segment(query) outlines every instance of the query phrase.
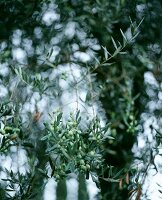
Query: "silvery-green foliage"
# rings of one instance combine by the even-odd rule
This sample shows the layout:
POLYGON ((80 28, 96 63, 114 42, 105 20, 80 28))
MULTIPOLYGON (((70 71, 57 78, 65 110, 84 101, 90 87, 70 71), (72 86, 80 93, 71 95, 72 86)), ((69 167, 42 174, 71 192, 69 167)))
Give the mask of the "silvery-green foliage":
POLYGON ((60 179, 67 177, 69 173, 74 173, 78 174, 80 172, 86 174, 87 177, 89 177, 89 173, 95 172, 102 167, 104 161, 102 156, 103 148, 103 143, 106 138, 115 139, 106 134, 108 130, 108 125, 102 128, 100 121, 97 117, 92 119, 87 119, 85 123, 85 127, 81 127, 81 116, 78 110, 77 114, 71 113, 67 121, 64 120, 61 112, 56 112, 51 119, 51 123, 45 123, 46 135, 40 139, 47 142, 47 147, 46 151, 50 158, 50 164, 52 171, 51 175, 55 177, 56 180, 60 179))

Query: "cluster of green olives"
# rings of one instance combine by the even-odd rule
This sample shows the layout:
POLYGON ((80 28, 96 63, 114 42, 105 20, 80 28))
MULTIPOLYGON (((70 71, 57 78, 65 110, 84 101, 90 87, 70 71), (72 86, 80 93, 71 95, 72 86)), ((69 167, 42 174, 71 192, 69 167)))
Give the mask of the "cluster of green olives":
POLYGON ((137 129, 137 123, 138 125, 136 118, 135 120, 135 116, 132 114, 130 114, 129 117, 129 121, 130 121, 128 125, 127 132, 132 133, 134 133, 137 129))
POLYGON ((99 121, 91 120, 89 124, 83 129, 81 128, 80 121, 81 121, 79 115, 75 118, 71 113, 69 118, 66 123, 63 123, 62 115, 58 114, 50 125, 48 125, 47 131, 47 135, 42 138, 43 140, 47 140, 48 147, 47 150, 51 156, 54 163, 55 168, 53 171, 53 175, 57 180, 61 178, 65 177, 70 173, 88 173, 96 168, 102 162, 102 158, 101 154, 102 150, 103 135, 101 127, 99 121))

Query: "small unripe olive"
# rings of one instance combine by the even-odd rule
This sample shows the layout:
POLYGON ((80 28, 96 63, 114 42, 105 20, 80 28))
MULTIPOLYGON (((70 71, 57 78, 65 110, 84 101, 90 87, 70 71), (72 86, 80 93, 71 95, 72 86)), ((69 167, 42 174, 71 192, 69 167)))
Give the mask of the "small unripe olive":
POLYGON ((133 126, 133 122, 132 123, 131 121, 130 126, 133 126))
POLYGON ((72 130, 71 129, 68 133, 70 137, 71 136, 74 134, 72 130))
POLYGON ((89 170, 90 169, 90 165, 88 164, 86 164, 86 168, 89 170))
POLYGON ((90 156, 94 156, 95 155, 95 151, 90 151, 89 155, 90 153, 90 156))
POLYGON ((85 165, 81 165, 80 168, 85 171, 86 170, 86 166, 85 165))
POLYGON ((62 140, 66 140, 66 137, 64 136, 63 135, 62 140))
POLYGON ((79 134, 76 134, 76 137, 79 141, 79 134))
POLYGON ((129 115, 129 119, 132 120, 133 120, 134 116, 133 115, 129 115))
POLYGON ((71 138, 71 140, 74 140, 74 135, 72 135, 71 138))
POLYGON ((93 140, 95 141, 96 139, 97 138, 93 136, 92 139, 93 140))
POLYGON ((97 139, 101 139, 101 135, 99 135, 98 134, 97 139))
POLYGON ((82 157, 82 155, 80 154, 78 154, 78 158, 81 159, 82 157))
POLYGON ((69 146, 73 146, 73 142, 68 143, 71 145, 69 146))
POLYGON ((83 159, 81 160, 80 161, 81 166, 82 165, 86 164, 85 163, 83 159))
POLYGON ((113 140, 109 140, 109 144, 112 144, 114 141, 113 140))

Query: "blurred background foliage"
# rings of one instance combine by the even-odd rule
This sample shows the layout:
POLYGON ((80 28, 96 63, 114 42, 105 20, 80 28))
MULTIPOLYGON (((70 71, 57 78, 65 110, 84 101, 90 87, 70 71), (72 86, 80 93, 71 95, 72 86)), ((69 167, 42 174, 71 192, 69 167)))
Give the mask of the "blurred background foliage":
MULTIPOLYGON (((70 111, 81 110, 81 117, 85 118, 96 114, 102 118, 103 123, 110 122, 110 131, 115 140, 107 139, 104 143, 103 157, 105 161, 105 166, 101 177, 98 172, 99 185, 100 191, 95 199, 103 199, 122 200, 129 199, 129 195, 134 195, 136 199, 147 199, 147 192, 142 187, 147 177, 150 168, 160 172, 160 166, 155 165, 155 158, 160 155, 161 137, 161 113, 162 95, 161 90, 162 72, 161 63, 162 33, 161 29, 162 21, 162 2, 158 0, 115 0, 111 1, 105 0, 61 0, 0 0, 0 68, 1 128, 2 135, 6 133, 10 136, 1 137, 1 186, 0 191, 1 199, 43 199, 45 184, 48 178, 40 171, 45 169, 49 161, 46 152, 47 144, 40 139, 46 134, 43 122, 51 120, 48 115, 60 107, 66 118, 70 111), (123 53, 119 52, 106 63, 107 57, 113 54, 118 46, 133 37, 132 33, 140 33, 124 48, 123 53), (108 181, 108 178, 112 178, 121 171, 118 182, 108 181), (6 171, 7 165, 13 170, 6 171), (11 188, 16 192, 12 196, 11 188), (19 189, 12 188, 19 184, 19 189), (23 154, 24 162, 20 158, 23 154), (23 175, 27 169, 28 174, 23 175), (5 159, 11 164, 6 164, 5 159)), ((85 179, 81 173, 78 177, 78 199, 89 199, 85 179)), ((57 199, 66 199, 67 191, 65 179, 58 182, 56 194, 57 199)))

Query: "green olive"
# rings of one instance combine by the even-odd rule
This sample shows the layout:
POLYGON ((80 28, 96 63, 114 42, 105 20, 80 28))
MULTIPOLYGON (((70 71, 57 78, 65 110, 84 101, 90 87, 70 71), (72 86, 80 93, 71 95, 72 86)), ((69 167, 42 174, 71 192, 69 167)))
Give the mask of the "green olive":
POLYGON ((66 137, 64 136, 63 135, 62 140, 66 140, 66 137))
POLYGON ((91 151, 89 154, 91 155, 89 156, 94 156, 95 155, 95 151, 91 151))
POLYGON ((72 146, 73 146, 73 142, 70 142, 69 145, 72 146))
POLYGON ((88 169, 90 169, 90 165, 88 164, 86 164, 86 169, 90 170, 88 169))
POLYGON ((74 140, 74 136, 71 136, 71 140, 74 140))
POLYGON ((81 165, 84 165, 85 163, 83 159, 81 159, 80 162, 81 165))
POLYGON ((85 165, 81 165, 80 168, 85 171, 86 171, 86 166, 85 165))
POLYGON ((80 154, 78 154, 78 158, 81 159, 82 157, 82 155, 80 154))
POLYGON ((97 139, 101 139, 101 135, 99 135, 98 134, 97 139))
POLYGON ((79 134, 76 134, 76 138, 79 140, 80 137, 79 134))

